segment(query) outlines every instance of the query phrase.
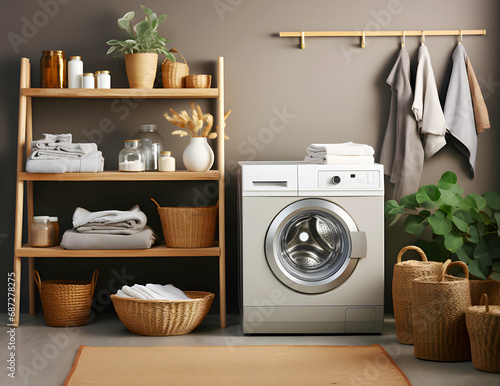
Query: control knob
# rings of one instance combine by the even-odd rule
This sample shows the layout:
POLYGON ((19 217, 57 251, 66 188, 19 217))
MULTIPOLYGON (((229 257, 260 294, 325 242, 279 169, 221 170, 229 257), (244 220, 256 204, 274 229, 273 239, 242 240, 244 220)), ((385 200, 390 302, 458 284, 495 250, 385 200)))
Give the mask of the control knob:
POLYGON ((336 185, 340 183, 341 182, 341 178, 338 176, 333 176, 331 179, 332 184, 336 185))

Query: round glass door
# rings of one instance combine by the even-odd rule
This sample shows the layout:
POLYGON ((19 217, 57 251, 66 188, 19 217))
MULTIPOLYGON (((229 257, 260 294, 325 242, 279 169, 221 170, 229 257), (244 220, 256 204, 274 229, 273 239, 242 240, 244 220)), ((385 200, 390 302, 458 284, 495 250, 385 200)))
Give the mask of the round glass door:
POLYGON ((266 257, 270 267, 277 278, 287 286, 300 292, 309 293, 319 293, 327 291, 339 285, 347 279, 354 269, 358 259, 351 258, 352 246, 350 232, 358 230, 351 217, 340 207, 329 201, 318 199, 305 199, 294 203, 285 208, 275 217, 268 230, 265 243, 266 257))

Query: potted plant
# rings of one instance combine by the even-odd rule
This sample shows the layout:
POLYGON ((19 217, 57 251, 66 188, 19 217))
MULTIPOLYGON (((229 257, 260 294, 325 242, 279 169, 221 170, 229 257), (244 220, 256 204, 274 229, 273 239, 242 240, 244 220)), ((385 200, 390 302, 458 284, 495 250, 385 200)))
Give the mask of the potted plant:
MULTIPOLYGON (((493 192, 487 192, 481 195, 474 193, 463 196, 464 191, 457 183, 457 177, 455 173, 448 171, 442 175, 437 185, 429 185, 421 186, 416 193, 405 196, 400 199, 399 203, 394 200, 390 200, 385 203, 385 216, 391 227, 404 216, 404 231, 418 237, 422 235, 426 229, 430 229, 432 236, 431 240, 418 240, 415 244, 422 248, 431 260, 444 261, 448 258, 462 261, 467 264, 470 274, 476 279, 481 279, 484 285, 491 287, 492 294, 498 301, 500 289, 500 194, 493 192)), ((471 294, 474 298, 481 295, 483 290, 479 289, 480 295, 475 295, 473 287, 482 284, 477 280, 471 280, 471 294)), ((473 299, 473 303, 478 303, 479 299, 473 299)))
POLYGON ((141 5, 141 7, 146 16, 144 20, 132 26, 132 21, 135 15, 133 11, 128 12, 121 18, 117 22, 119 27, 127 32, 129 38, 123 41, 115 40, 110 40, 106 43, 111 46, 108 50, 107 54, 117 53, 124 54, 128 80, 131 88, 153 88, 153 86, 156 75, 158 60, 158 54, 164 54, 170 61, 175 61, 175 57, 169 52, 165 46, 165 42, 169 40, 159 36, 157 29, 160 23, 166 19, 166 14, 158 17, 152 10, 141 5))

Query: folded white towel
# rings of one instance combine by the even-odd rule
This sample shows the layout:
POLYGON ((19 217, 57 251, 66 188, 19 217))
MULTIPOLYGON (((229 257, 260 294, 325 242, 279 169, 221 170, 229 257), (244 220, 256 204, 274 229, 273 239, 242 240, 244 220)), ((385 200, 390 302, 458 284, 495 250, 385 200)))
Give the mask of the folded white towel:
POLYGON ((126 285, 124 285, 121 290, 127 295, 133 298, 137 299, 148 300, 145 295, 133 288, 126 285))
POLYGON ((304 160, 307 163, 323 164, 334 165, 347 165, 374 164, 374 156, 344 156, 330 155, 326 155, 322 157, 306 156, 304 160))
POLYGON ((155 291, 151 291, 153 290, 147 288, 143 285, 137 284, 133 284, 132 288, 140 293, 144 296, 149 300, 159 300, 163 299, 162 296, 158 295, 155 291))
POLYGON ((164 299, 169 300, 189 300, 191 299, 182 292, 182 291, 171 284, 164 285, 147 283, 146 288, 154 291, 158 294, 164 299))
POLYGON ((136 205, 128 211, 114 210, 107 210, 92 212, 80 207, 77 207, 73 215, 73 226, 80 232, 95 230, 123 230, 128 229, 139 230, 143 229, 147 222, 147 217, 140 209, 138 205, 136 205))
POLYGON ((312 144, 307 148, 307 152, 309 156, 326 155, 353 156, 370 156, 374 155, 374 148, 366 144, 361 144, 350 142, 345 143, 323 144, 312 144))
POLYGON ((102 172, 104 168, 104 159, 100 151, 96 151, 87 154, 81 157, 33 158, 34 153, 31 154, 26 163, 26 171, 29 173, 69 173, 86 172, 93 173, 102 172))
POLYGON ((132 297, 126 294, 120 289, 119 289, 116 294, 116 296, 121 297, 128 298, 132 298, 132 297))

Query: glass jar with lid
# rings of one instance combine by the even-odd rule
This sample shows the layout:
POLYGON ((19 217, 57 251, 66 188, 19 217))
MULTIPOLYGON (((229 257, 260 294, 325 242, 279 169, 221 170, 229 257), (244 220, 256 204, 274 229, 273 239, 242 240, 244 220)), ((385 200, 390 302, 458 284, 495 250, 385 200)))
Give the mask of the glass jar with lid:
POLYGON ((119 156, 119 171, 132 172, 140 172, 145 171, 145 155, 143 151, 140 147, 140 140, 136 139, 130 140, 124 140, 124 148, 120 151, 119 156))
POLYGON ((134 139, 141 139, 141 147, 145 153, 146 161, 146 165, 145 167, 147 171, 154 171, 158 170, 158 162, 162 151, 165 147, 164 141, 162 136, 157 131, 157 124, 143 124, 139 126, 139 131, 134 137, 134 139))
POLYGON ((31 227, 31 234, 30 245, 33 247, 50 247, 54 245, 53 234, 53 227, 50 221, 50 216, 34 216, 33 221, 31 227))

